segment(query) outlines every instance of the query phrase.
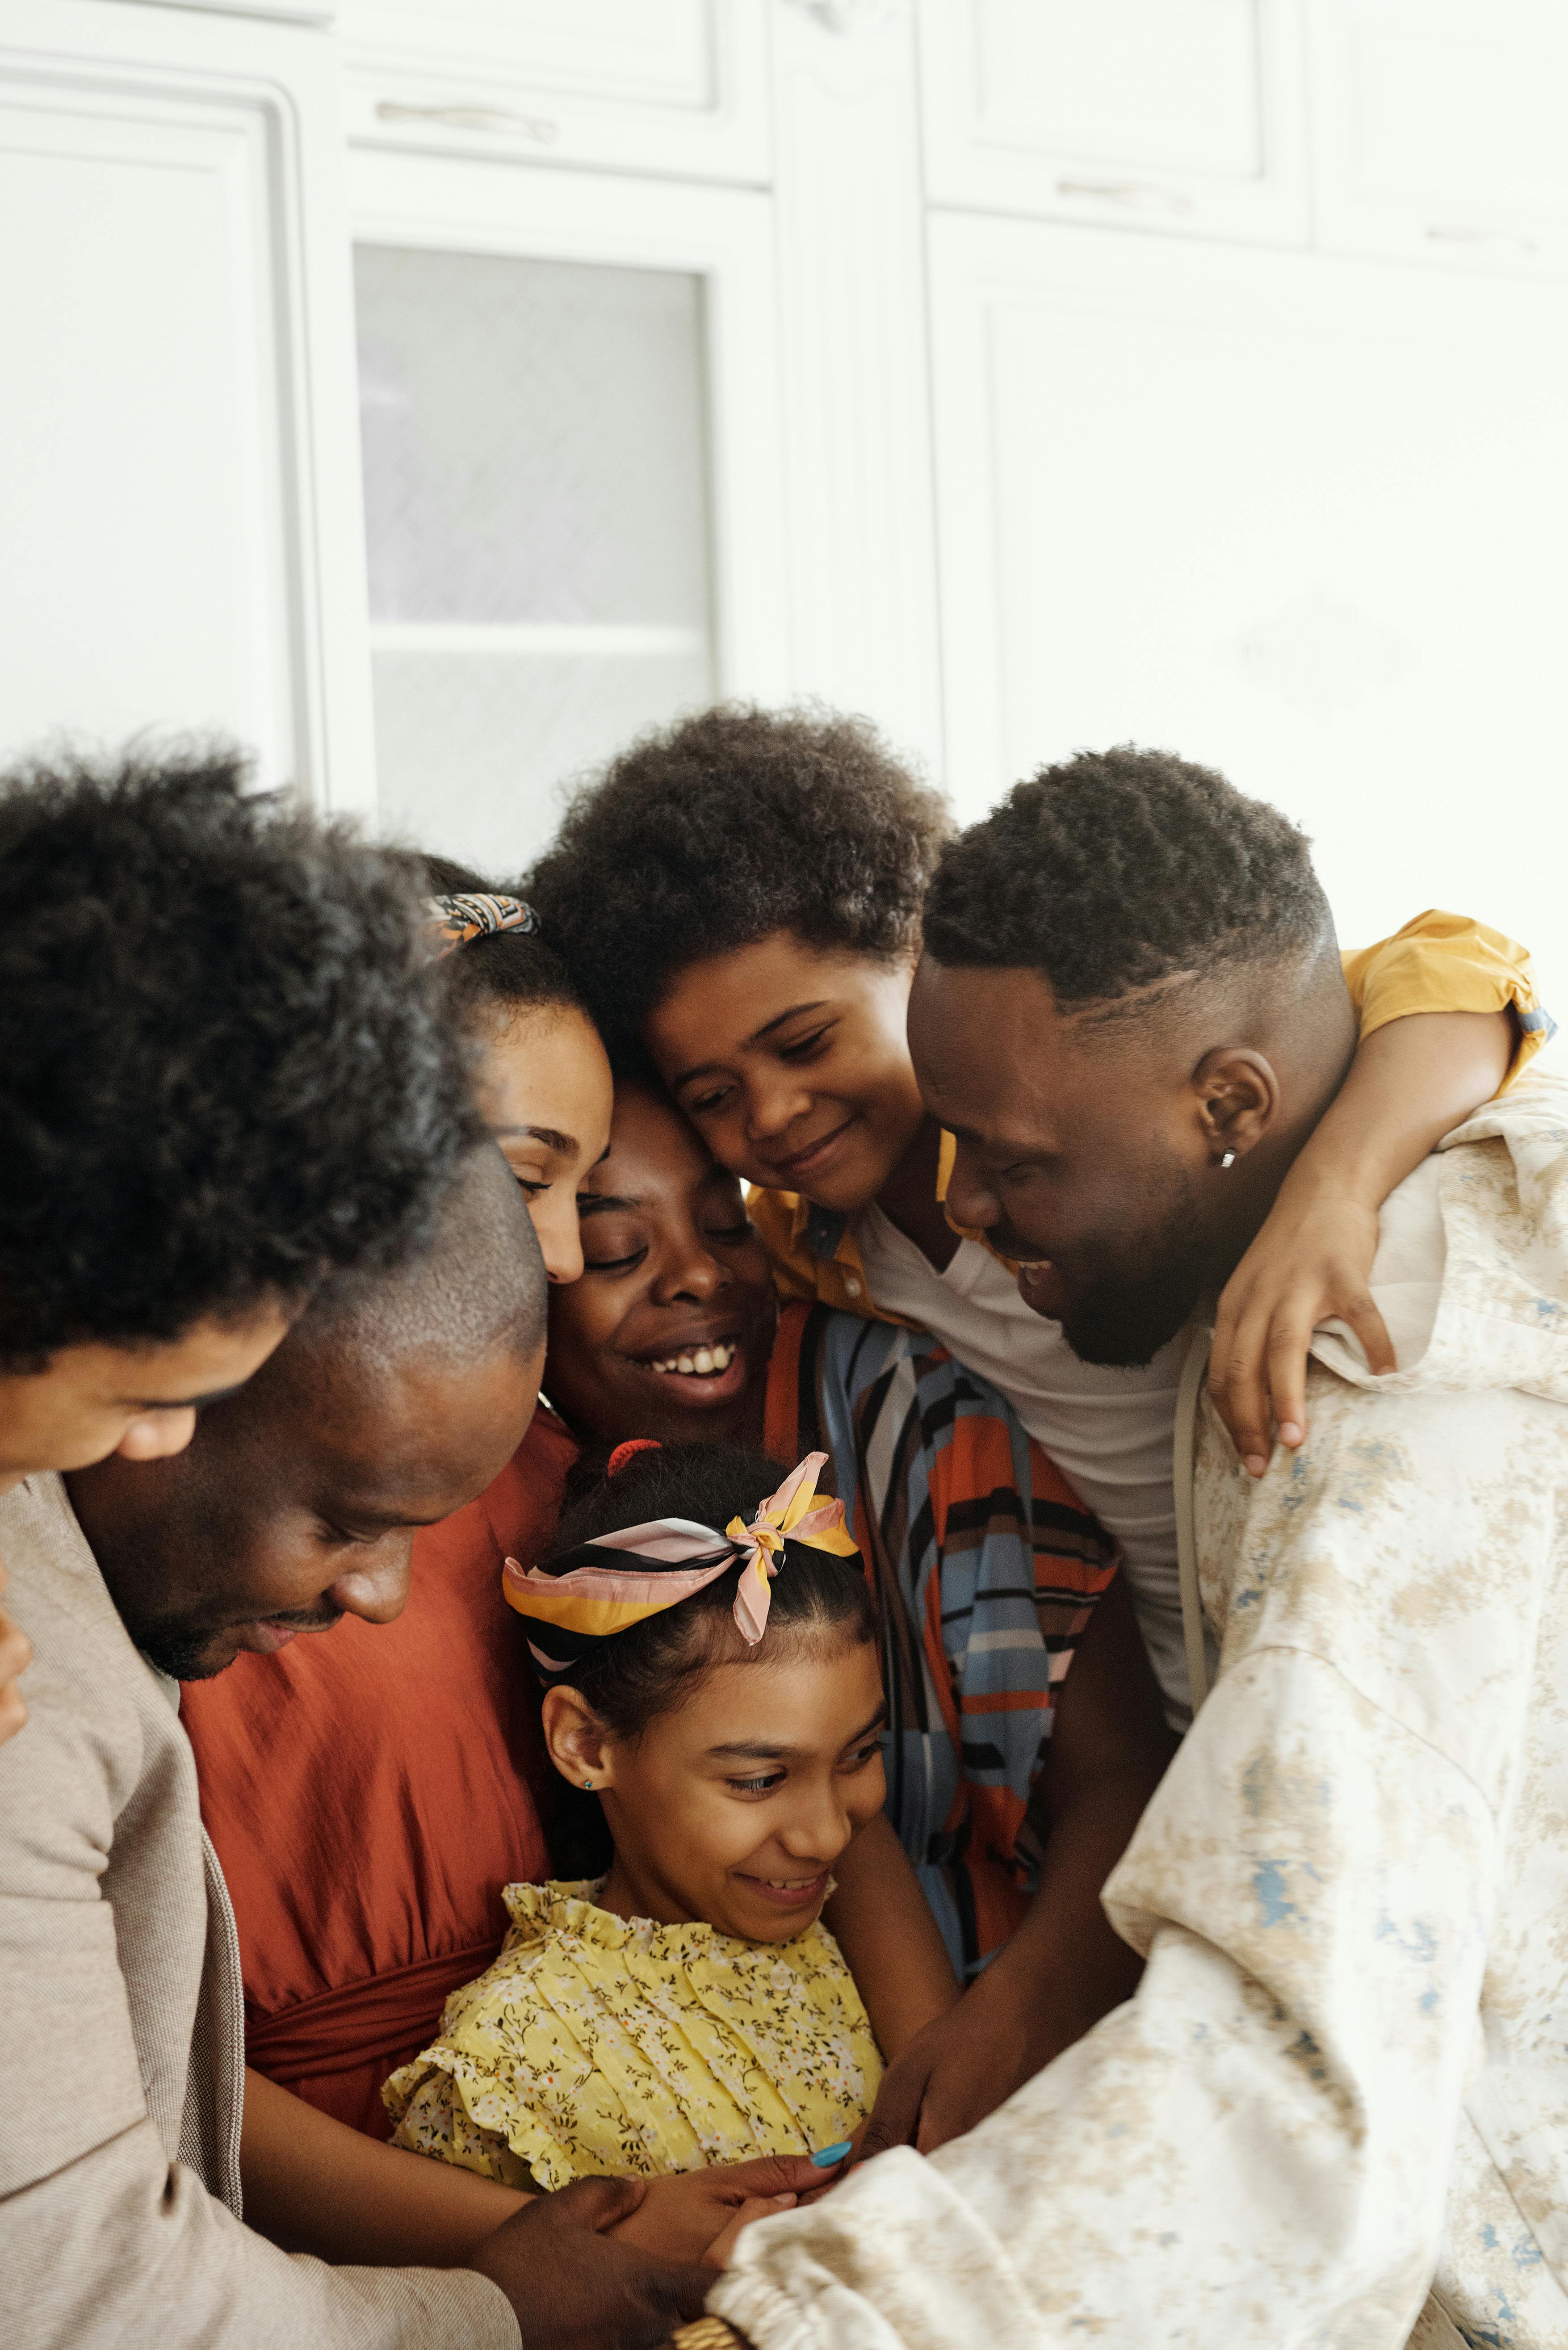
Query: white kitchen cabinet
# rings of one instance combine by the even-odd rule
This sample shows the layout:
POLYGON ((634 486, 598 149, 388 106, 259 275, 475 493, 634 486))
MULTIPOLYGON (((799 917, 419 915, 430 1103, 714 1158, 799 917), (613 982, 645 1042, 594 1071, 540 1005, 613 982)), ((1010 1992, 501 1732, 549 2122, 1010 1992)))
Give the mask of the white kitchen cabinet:
POLYGON ((638 731, 724 693, 783 700, 790 690, 789 619, 770 199, 759 192, 359 151, 351 158, 350 192, 360 283, 360 380, 368 497, 378 766, 382 827, 508 878, 519 872, 556 828, 563 781, 615 752, 638 731))
POLYGON ((1320 243, 1339 251, 1372 253, 1431 265, 1546 276, 1568 275, 1568 16, 1560 0, 1314 0, 1310 13, 1315 192, 1320 243))
POLYGON ((940 773, 940 669, 928 383, 929 348, 914 34, 908 0, 862 10, 779 6, 774 26, 774 204, 790 556, 792 672, 796 691, 873 718, 899 747, 940 773))
POLYGON ((768 176, 765 0, 346 0, 340 16, 348 64, 348 124, 356 140, 421 150, 751 182, 768 176))
POLYGON ((1014 780, 1077 749, 1134 739, 1216 764, 1241 787, 1281 805, 1308 829, 1345 940, 1366 941, 1430 904, 1474 911, 1535 945, 1551 996, 1568 1001, 1568 743, 1561 721, 1562 647, 1568 637, 1568 322, 1531 284, 1295 255, 1165 244, 1040 224, 946 217, 932 227, 934 390, 950 789, 971 815, 1014 780))
POLYGON ((371 777, 337 83, 330 42, 308 26, 109 0, 10 0, 0 24, 0 294, 7 357, 0 374, 0 745, 8 753, 59 730, 109 740, 143 729, 219 729, 255 748, 264 781, 294 780, 333 806, 368 806, 371 777))
POLYGON ((1304 243, 1308 235, 1303 83, 1299 0, 919 0, 927 188, 936 204, 1242 241, 1304 243))

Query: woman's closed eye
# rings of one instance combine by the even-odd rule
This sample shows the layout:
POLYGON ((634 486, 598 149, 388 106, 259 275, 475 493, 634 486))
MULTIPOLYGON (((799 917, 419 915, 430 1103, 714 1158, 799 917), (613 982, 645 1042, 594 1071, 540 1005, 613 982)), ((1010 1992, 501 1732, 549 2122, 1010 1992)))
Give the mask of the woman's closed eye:
POLYGON ((782 1783, 786 1774, 782 1769, 771 1773, 743 1779, 732 1778, 727 1780, 726 1784, 732 1790, 742 1794, 757 1795, 767 1794, 782 1783))
POLYGON ((631 1271, 642 1263, 647 1254, 646 1246, 639 1246, 628 1253, 613 1257, 589 1257, 585 1253, 584 1265, 585 1273, 622 1274, 631 1271))

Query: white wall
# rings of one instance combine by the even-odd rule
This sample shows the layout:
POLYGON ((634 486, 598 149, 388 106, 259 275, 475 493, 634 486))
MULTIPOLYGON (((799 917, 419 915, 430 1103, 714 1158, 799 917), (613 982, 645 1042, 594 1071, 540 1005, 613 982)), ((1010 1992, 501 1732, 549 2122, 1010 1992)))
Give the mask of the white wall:
MULTIPOLYGON (((130 0, 12 0, 0 30, 0 302, 9 359, 0 375, 1 745, 46 731, 223 723, 334 806, 376 806, 348 256, 351 240, 695 273, 705 302, 713 673, 722 691, 818 696, 868 712, 976 813, 1019 775, 1078 745, 1133 737, 1208 758, 1308 825, 1347 939, 1362 940, 1435 901, 1472 910, 1531 941, 1557 1001, 1568 1003, 1568 784, 1557 681, 1568 619, 1568 19, 1554 0, 356 0, 205 7, 130 0)), ((521 864, 555 821, 549 743, 510 785, 507 743, 490 743, 483 786, 438 772, 440 729, 418 738, 430 791, 397 766, 398 815, 503 868, 521 864)), ((586 635, 575 699, 589 743, 664 689, 625 670, 598 687, 586 635)))

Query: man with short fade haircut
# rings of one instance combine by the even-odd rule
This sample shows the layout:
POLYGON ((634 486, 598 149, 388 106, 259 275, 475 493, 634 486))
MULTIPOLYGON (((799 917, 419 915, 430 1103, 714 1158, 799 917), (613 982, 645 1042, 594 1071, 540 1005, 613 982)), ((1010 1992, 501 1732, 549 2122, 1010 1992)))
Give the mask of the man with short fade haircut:
MULTIPOLYGON (((201 1821, 194 1759, 178 1720, 174 1674, 201 1677, 353 1615, 374 1626, 398 1615, 407 1596, 412 1534, 481 1493, 518 1447, 535 1404, 544 1348, 545 1278, 525 1206, 498 1151, 484 1142, 461 1161, 425 1253, 379 1272, 339 1274, 248 1385, 206 1411, 190 1449, 149 1465, 120 1459, 25 1481, 0 1501, 0 1536, 36 1645, 28 1732, 0 1751, 0 2260, 7 2336, 32 2350, 276 2350, 343 2341, 369 2350, 565 2350, 585 2342, 647 2343, 700 2305, 705 2276, 598 2234, 639 2202, 635 2187, 600 2180, 543 2200, 497 2228, 491 2205, 464 2239, 461 2209, 431 2252, 440 2169, 360 2138, 266 2083, 245 2112, 242 1992, 232 1910, 201 1821), (343 2248, 349 2181, 336 2177, 338 2141, 374 2165, 367 2250, 343 2248), (257 2220, 289 2241, 337 2225, 330 2258, 430 2264, 337 2266, 285 2252, 241 2223, 242 2186, 257 2220)), ((323 1757, 321 1802, 334 1802, 330 1756, 323 1757)), ((495 2191, 454 2172, 455 2193, 495 2191)))
POLYGON ((878 2157, 823 2204, 749 2230, 710 2303, 762 2350, 1182 2344, 1244 2350, 1457 2350, 1461 2344, 1557 2350, 1568 2340, 1568 1088, 1532 1076, 1445 1137, 1386 1200, 1368 1296, 1392 1337, 1398 1367, 1376 1377, 1348 1325, 1327 1323, 1314 1337, 1304 1442, 1249 1475, 1202 1387, 1206 1303, 1231 1273, 1313 1131, 1346 1110, 1354 1021, 1306 840, 1278 814, 1174 757, 1127 749, 1046 770, 951 847, 933 885, 909 1029, 923 1098, 957 1138, 950 1205, 1022 1265, 1028 1294, 1093 1360, 1137 1364, 1190 1327, 1176 1461, 1195 1702, 1205 1697, 1201 1606, 1221 1643, 1218 1679, 1103 1894, 1113 1924, 1148 1960, 1137 1992, 972 2131, 924 2160, 904 2146, 878 2157))

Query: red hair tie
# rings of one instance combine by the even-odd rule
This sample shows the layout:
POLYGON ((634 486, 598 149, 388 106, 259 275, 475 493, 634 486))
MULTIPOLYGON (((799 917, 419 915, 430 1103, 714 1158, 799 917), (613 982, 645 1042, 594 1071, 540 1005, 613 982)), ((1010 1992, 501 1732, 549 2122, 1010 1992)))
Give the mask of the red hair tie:
POLYGON ((624 1441, 617 1446, 610 1455, 606 1471, 607 1477, 613 1477, 629 1462, 633 1457, 643 1451, 663 1449, 660 1440, 647 1439, 631 1439, 624 1441))

